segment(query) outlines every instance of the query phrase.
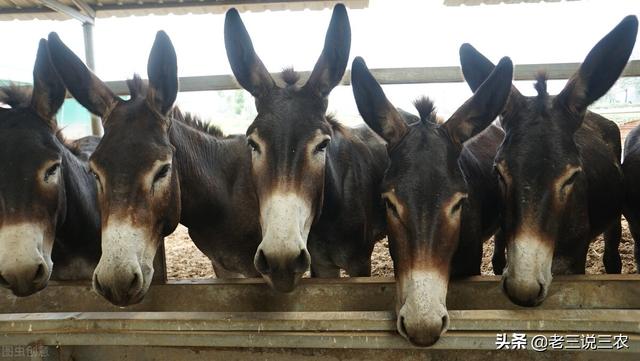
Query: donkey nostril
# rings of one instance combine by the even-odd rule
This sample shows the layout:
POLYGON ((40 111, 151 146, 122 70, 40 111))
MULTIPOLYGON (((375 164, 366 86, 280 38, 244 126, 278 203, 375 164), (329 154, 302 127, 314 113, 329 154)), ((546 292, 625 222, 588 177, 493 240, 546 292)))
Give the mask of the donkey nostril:
POLYGON ((309 268, 310 262, 310 256, 307 250, 306 249, 302 249, 297 257, 294 262, 294 271, 297 272, 305 272, 309 268))
POLYGON ((137 294, 142 286, 142 274, 139 272, 134 272, 133 274, 133 278, 129 284, 129 296, 133 296, 137 294))
POLYGON ((38 266, 38 267, 35 274, 35 278, 33 279, 33 283, 40 283, 45 280, 44 279, 46 276, 46 271, 44 263, 40 263, 38 266))
POLYGON ((93 279, 93 286, 96 291, 100 294, 103 295, 105 294, 101 284, 100 283, 96 274, 94 274, 93 279))
POLYGON ((448 324, 448 315, 444 315, 441 320, 442 324, 441 323, 441 328, 440 332, 441 334, 445 332, 447 328, 448 324))
POLYGON ((540 282, 538 282, 539 288, 538 297, 537 295, 538 299, 542 299, 544 296, 544 292, 545 290, 544 285, 540 282))
POLYGON ((9 287, 9 284, 7 280, 0 274, 0 286, 5 287, 9 287))
POLYGON ((502 285, 503 291, 506 293, 504 294, 509 294, 507 287, 507 279, 505 279, 507 278, 503 279, 502 285))
POLYGON ((407 329, 406 328, 405 324, 405 320, 404 316, 400 316, 399 322, 398 327, 399 325, 399 330, 400 334, 408 337, 407 329))
POLYGON ((254 263, 257 271, 262 274, 270 274, 271 270, 269 266, 268 260, 265 255, 261 248, 258 252, 257 256, 254 263))
POLYGON ((133 276, 133 278, 129 286, 130 293, 131 292, 136 292, 138 287, 137 286, 140 277, 139 275, 136 271, 133 276))

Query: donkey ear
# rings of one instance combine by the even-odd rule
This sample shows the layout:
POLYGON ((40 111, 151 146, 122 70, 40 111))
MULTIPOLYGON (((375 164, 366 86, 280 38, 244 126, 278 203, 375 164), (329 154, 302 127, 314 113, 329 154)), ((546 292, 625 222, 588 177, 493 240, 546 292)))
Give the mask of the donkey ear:
POLYGON ((467 83, 474 93, 488 77, 496 66, 487 58, 470 44, 465 43, 460 46, 459 52, 461 67, 464 78, 467 83))
POLYGON ((578 70, 568 82, 566 86, 554 100, 555 104, 561 105, 581 119, 587 107, 601 97, 610 89, 621 74, 630 56, 635 43, 638 30, 638 21, 636 17, 631 15, 624 18, 615 28, 596 44, 587 56, 578 70))
POLYGON ((462 105, 451 117, 444 125, 454 142, 461 145, 466 141, 483 130, 490 125, 493 120, 502 112, 511 90, 513 74, 513 65, 511 61, 508 57, 503 57, 487 78, 477 89, 473 96, 462 105))
POLYGON ((259 97, 265 94, 270 90, 275 87, 275 82, 258 56, 255 51, 250 37, 244 25, 238 12, 234 7, 227 11, 225 21, 224 30, 225 46, 228 59, 234 75, 241 86, 255 97, 259 97))
POLYGON ((176 52, 168 35, 163 31, 158 31, 153 45, 150 54, 147 67, 147 71, 149 79, 149 90, 147 97, 152 105, 162 114, 166 115, 172 107, 176 99, 178 91, 177 60, 176 52))
POLYGON ((408 131, 408 127, 400 114, 392 104, 387 99, 381 87, 370 72, 364 61, 361 57, 356 57, 352 63, 351 78, 352 88, 358 109, 366 124, 387 142, 389 148, 394 147, 408 131))
POLYGON ((305 87, 315 90, 319 94, 324 97, 328 96, 332 89, 339 84, 345 72, 349 56, 351 40, 351 32, 349 20, 345 6, 341 4, 337 4, 334 8, 332 17, 326 34, 324 48, 315 66, 305 87))
MULTIPOLYGON (((486 57, 471 45, 465 42, 460 48, 459 53, 462 72, 465 80, 473 92, 475 93, 479 87, 483 84, 495 68, 495 65, 486 57)), ((509 112, 518 107, 523 102, 525 97, 512 85, 511 86, 510 94, 504 108, 503 113, 509 112)))
POLYGON ((51 63, 47 47, 47 40, 41 39, 39 43, 35 64, 33 71, 33 90, 31 102, 31 106, 38 114, 55 128, 55 115, 62 105, 66 95, 66 89, 51 63))
POLYGON ((102 117, 110 106, 118 99, 108 87, 94 74, 85 65, 60 39, 56 32, 51 32, 48 37, 48 45, 51 62, 67 88, 76 100, 92 113, 102 117))

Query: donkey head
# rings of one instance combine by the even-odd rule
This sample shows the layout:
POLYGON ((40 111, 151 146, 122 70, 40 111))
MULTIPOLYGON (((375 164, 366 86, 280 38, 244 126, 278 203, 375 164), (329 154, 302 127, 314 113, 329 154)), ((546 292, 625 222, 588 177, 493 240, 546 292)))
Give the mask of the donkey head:
MULTIPOLYGON (((535 306, 543 301, 552 279, 552 260, 559 240, 569 237, 586 240, 590 231, 587 206, 588 194, 585 171, 574 136, 581 126, 589 105, 605 94, 621 74, 631 53, 636 38, 638 23, 635 16, 628 16, 595 46, 561 92, 556 96, 548 95, 544 77, 540 77, 536 84, 537 96, 525 97, 513 87, 507 104, 501 116, 501 122, 507 135, 495 158, 495 171, 500 183, 504 207, 503 231, 507 241, 507 267, 503 274, 503 289, 514 303, 525 306, 535 306)), ((472 90, 476 89, 494 68, 491 62, 470 45, 464 44, 460 50, 462 68, 466 79, 472 90)), ((568 273, 567 262, 559 261, 554 263, 554 272, 568 273)))
POLYGON ((228 56, 233 72, 241 86, 254 96, 258 115, 247 131, 248 145, 252 150, 252 170, 260 208, 260 219, 263 238, 257 250, 254 261, 256 268, 270 285, 280 291, 288 292, 292 290, 303 273, 309 268, 311 259, 306 245, 310 227, 319 216, 323 203, 325 163, 332 136, 332 124, 326 115, 328 94, 340 81, 346 68, 350 47, 350 26, 345 6, 336 5, 326 36, 324 48, 306 84, 301 87, 297 85, 297 74, 287 70, 283 75, 286 85, 282 87, 278 86, 255 52, 249 35, 237 11, 233 8, 227 12, 225 24, 225 42, 228 56))
POLYGON ((0 197, 0 286, 10 288, 16 296, 26 296, 36 292, 47 285, 52 269, 51 253, 57 228, 64 223, 66 212, 66 196, 62 170, 65 148, 54 116, 63 103, 66 91, 49 60, 46 40, 42 39, 39 44, 33 75, 34 83, 32 93, 16 87, 0 88, 0 102, 10 105, 10 109, 0 108, 0 197))
POLYGON ((139 302, 147 291, 153 275, 153 260, 163 237, 171 233, 179 223, 180 209, 180 191, 178 175, 173 163, 175 150, 169 139, 170 120, 168 115, 176 98, 178 89, 176 53, 170 40, 162 30, 157 35, 150 54, 148 65, 149 86, 145 86, 140 78, 136 77, 128 82, 131 98, 125 101, 115 95, 96 75, 92 73, 72 51, 66 47, 55 33, 49 35, 51 59, 68 89, 79 102, 93 113, 101 117, 105 131, 104 137, 90 159, 90 166, 98 186, 98 196, 102 220, 102 255, 94 274, 93 282, 95 290, 114 304, 125 305, 139 302))
POLYGON ((427 98, 416 102, 421 119, 412 122, 409 114, 399 112, 387 99, 381 87, 371 74, 361 58, 355 58, 352 68, 352 86, 358 108, 365 122, 388 143, 390 163, 383 181, 383 197, 387 205, 387 218, 391 253, 394 263, 395 275, 398 281, 396 306, 398 331, 411 342, 423 346, 433 345, 448 326, 448 315, 446 307, 446 295, 452 257, 457 248, 462 221, 465 217, 468 193, 467 184, 458 162, 463 143, 487 127, 502 109, 509 93, 513 68, 510 60, 505 58, 470 99, 466 102, 444 123, 437 122, 433 105, 427 98))

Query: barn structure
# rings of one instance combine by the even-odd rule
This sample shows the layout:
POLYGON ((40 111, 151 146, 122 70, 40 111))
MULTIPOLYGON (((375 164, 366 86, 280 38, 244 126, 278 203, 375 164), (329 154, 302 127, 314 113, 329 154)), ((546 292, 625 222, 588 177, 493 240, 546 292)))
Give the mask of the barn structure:
MULTIPOLYGON (((476 277, 452 283, 447 302, 451 316, 450 331, 433 347, 427 350, 413 347, 397 334, 394 311, 395 286, 392 279, 368 279, 304 280, 299 288, 290 294, 276 294, 260 280, 167 281, 163 274, 164 262, 161 257, 155 264, 159 278, 142 303, 124 309, 113 306, 92 291, 89 283, 51 283, 46 289, 31 297, 18 299, 5 290, 0 290, 0 359, 85 360, 192 360, 219 359, 352 360, 361 359, 384 360, 432 360, 455 359, 536 360, 565 359, 638 360, 640 356, 640 275, 568 276, 555 279, 545 304, 532 310, 513 305, 501 294, 499 278, 491 276, 476 277), (578 347, 537 352, 531 347, 534 337, 549 339, 555 336, 575 337, 578 347), (608 336, 620 346, 597 350, 584 347, 584 339, 593 336, 608 336), (526 347, 501 347, 500 340, 528 336, 526 347)), ((82 26, 87 66, 94 68, 93 31, 95 18, 140 15, 223 13, 232 6, 242 11, 267 11, 331 8, 337 1, 306 0, 0 0, 0 20, 77 19, 82 26)), ((372 69, 373 73, 381 84, 410 84, 463 82, 458 66, 372 69)), ((180 77, 180 92, 239 89, 232 75, 180 77)), ((579 63, 516 64, 515 80, 533 80, 538 69, 547 69, 549 79, 566 79, 578 69, 579 63)), ((539 2, 544 0, 443 0, 446 6, 463 6, 539 2)), ((628 64, 623 76, 640 77, 640 59, 628 64)), ((127 88, 124 80, 107 83, 117 94, 127 94, 127 88)), ((342 0, 349 8, 367 8, 370 0, 342 0)), ((93 134, 101 134, 100 119, 93 119, 93 134)), ((347 72, 342 83, 349 84, 350 77, 347 72)), ((303 79, 310 72, 302 72, 303 79)))

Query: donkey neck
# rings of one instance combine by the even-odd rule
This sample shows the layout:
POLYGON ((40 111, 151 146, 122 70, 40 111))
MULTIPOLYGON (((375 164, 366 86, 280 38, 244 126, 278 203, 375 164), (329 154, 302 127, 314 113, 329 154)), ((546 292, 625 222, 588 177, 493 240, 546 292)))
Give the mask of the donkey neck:
POLYGON ((336 209, 342 210, 348 214, 350 209, 357 209, 362 207, 363 202, 370 207, 377 196, 382 178, 387 162, 386 150, 384 144, 370 134, 369 128, 341 128, 335 130, 328 152, 325 168, 325 175, 323 209, 332 211, 322 212, 322 218, 332 219, 335 215, 340 214, 336 209))
POLYGON ((88 172, 86 164, 75 156, 67 147, 63 145, 62 159, 66 201, 66 210, 65 219, 56 236, 53 257, 61 258, 69 260, 78 256, 84 258, 88 261, 97 263, 100 256, 100 218, 98 209, 95 180, 88 172))
POLYGON ((234 196, 234 191, 239 186, 252 195, 253 186, 249 176, 250 155, 244 136, 235 136, 224 138, 217 137, 177 120, 173 120, 170 129, 170 142, 176 149, 175 155, 181 190, 181 222, 188 227, 195 226, 203 222, 212 223, 212 218, 230 207, 234 196))

